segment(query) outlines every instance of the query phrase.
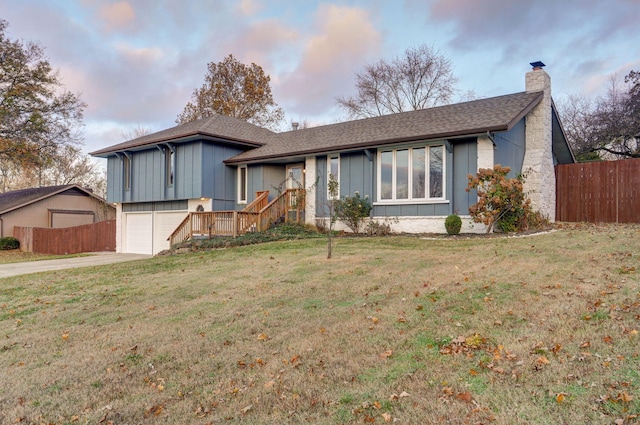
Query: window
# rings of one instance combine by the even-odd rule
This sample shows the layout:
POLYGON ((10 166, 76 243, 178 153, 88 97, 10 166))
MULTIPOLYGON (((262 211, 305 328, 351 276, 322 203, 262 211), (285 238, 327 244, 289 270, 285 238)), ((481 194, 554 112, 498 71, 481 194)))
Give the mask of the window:
POLYGON ((329 188, 327 183, 327 199, 338 199, 339 197, 340 168, 339 156, 329 156, 327 160, 328 175, 327 182, 328 183, 331 177, 338 183, 337 197, 332 197, 329 192, 329 188))
POLYGON ((125 190, 129 190, 131 185, 131 162, 130 157, 125 154, 122 158, 123 162, 123 185, 125 190))
POLYGON ((382 202, 398 201, 403 202, 417 201, 440 200, 444 199, 444 145, 408 148, 389 150, 380 150, 378 157, 378 200, 382 202))
POLYGON ((174 159, 175 151, 168 147, 164 147, 165 167, 165 180, 166 186, 172 186, 174 182, 174 159))
POLYGON ((247 166, 240 166, 238 169, 238 203, 245 204, 247 203, 248 184, 247 183, 247 166))

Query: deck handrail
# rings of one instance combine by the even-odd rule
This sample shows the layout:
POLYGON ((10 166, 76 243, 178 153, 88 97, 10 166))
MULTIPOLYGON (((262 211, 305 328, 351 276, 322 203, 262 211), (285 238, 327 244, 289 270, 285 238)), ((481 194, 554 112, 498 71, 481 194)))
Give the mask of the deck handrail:
POLYGON ((267 203, 268 197, 268 191, 259 192, 256 199, 241 211, 236 210, 204 212, 190 212, 169 237, 170 246, 186 241, 196 236, 206 236, 219 235, 235 237, 251 231, 264 231, 281 218, 290 222, 289 213, 295 211, 295 221, 300 223, 300 214, 304 207, 304 194, 302 189, 287 189, 272 201, 267 203), (263 207, 257 210, 259 206, 263 207))
POLYGON ((268 199, 269 191, 260 191, 256 192, 256 198, 241 211, 247 212, 258 212, 265 207, 269 203, 268 199))

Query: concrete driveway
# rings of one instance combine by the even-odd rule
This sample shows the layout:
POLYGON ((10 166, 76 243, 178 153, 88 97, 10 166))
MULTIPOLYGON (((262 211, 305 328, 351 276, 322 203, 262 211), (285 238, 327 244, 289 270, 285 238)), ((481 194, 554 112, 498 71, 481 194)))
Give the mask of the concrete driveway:
POLYGON ((34 273, 57 270, 94 266, 152 258, 152 255, 136 254, 122 254, 111 252, 101 252, 99 253, 92 253, 88 256, 60 259, 35 261, 4 264, 0 264, 0 278, 2 278, 34 273))

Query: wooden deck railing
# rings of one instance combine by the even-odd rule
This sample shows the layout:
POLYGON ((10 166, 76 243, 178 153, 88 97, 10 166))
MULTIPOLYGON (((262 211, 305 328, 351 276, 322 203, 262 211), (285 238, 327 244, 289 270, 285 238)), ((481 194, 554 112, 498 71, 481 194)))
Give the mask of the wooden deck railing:
POLYGON ((190 212, 172 234, 168 238, 171 246, 188 240, 196 236, 237 236, 252 231, 264 231, 279 220, 301 222, 301 213, 304 209, 304 194, 302 189, 289 189, 267 204, 269 191, 259 192, 257 198, 241 211, 190 212))

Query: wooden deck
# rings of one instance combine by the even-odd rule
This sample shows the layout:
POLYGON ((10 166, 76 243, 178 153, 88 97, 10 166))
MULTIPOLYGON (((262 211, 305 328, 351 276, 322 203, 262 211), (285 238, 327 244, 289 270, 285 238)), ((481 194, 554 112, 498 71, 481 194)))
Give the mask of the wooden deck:
POLYGON ((262 231, 267 229, 280 220, 287 222, 301 222, 301 214, 304 209, 304 191, 300 189, 288 189, 268 203, 268 191, 258 192, 256 199, 241 211, 191 212, 168 238, 171 246, 197 237, 230 236, 235 237, 248 232, 262 231))

